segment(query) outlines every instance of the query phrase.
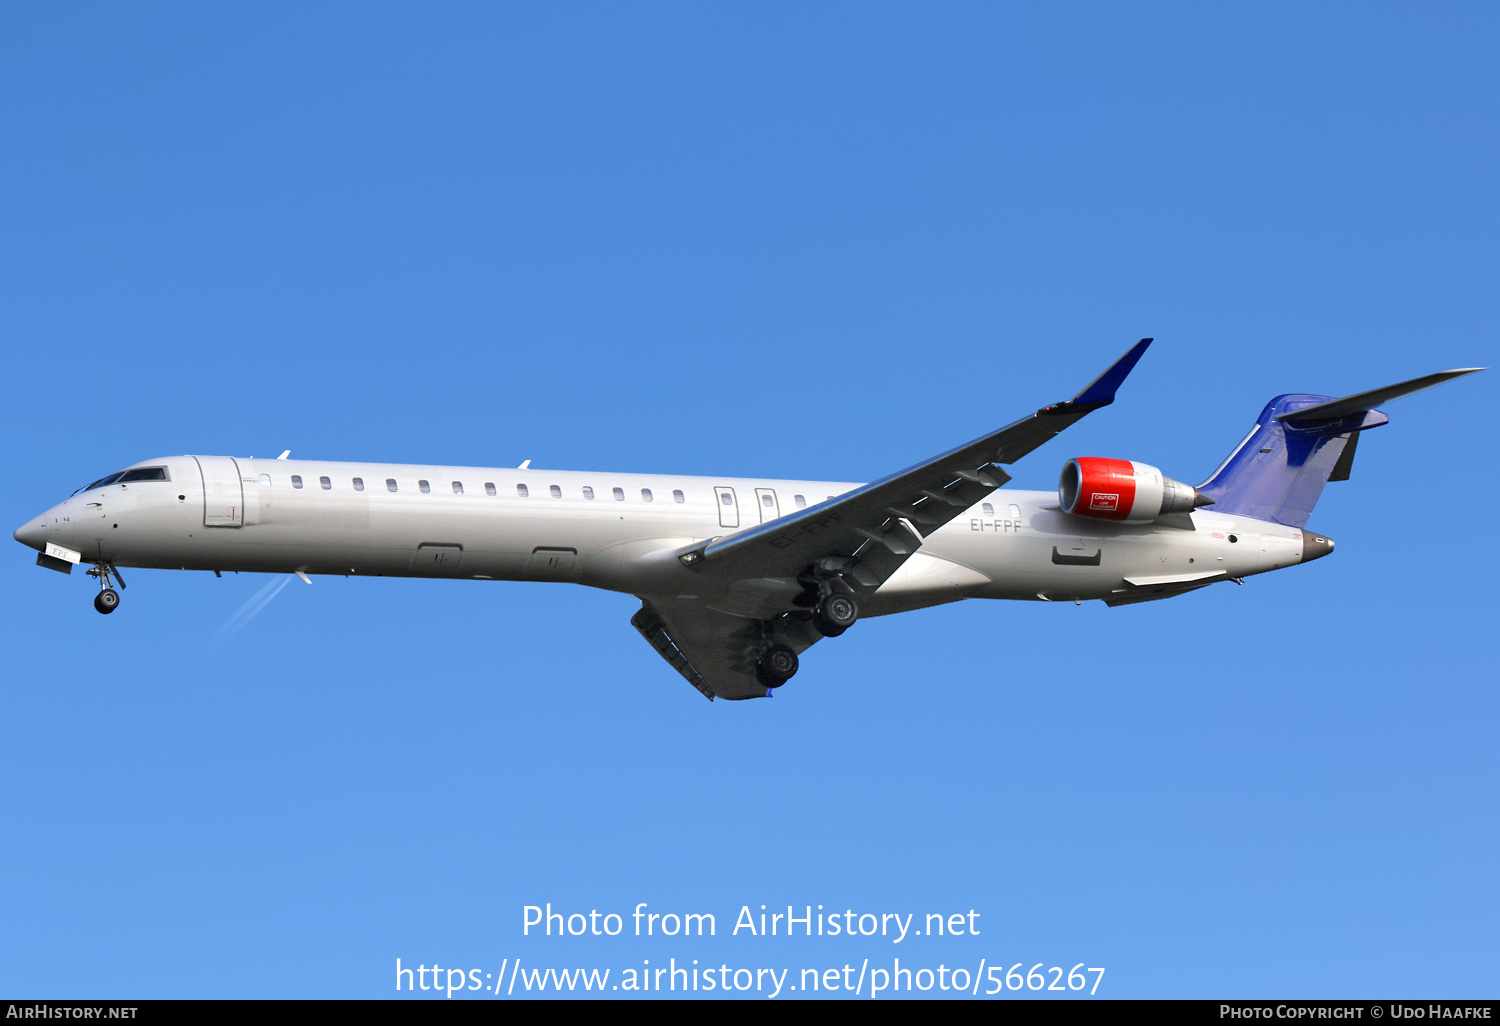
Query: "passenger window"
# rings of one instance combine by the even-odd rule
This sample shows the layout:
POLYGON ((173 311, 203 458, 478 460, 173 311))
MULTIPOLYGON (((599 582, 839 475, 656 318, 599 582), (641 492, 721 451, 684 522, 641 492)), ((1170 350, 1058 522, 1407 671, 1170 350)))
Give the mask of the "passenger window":
POLYGON ((653 496, 651 490, 647 488, 643 488, 641 491, 641 497, 643 501, 648 502, 653 501, 653 496))
POLYGON ((678 503, 685 503, 685 498, 684 493, 680 490, 674 490, 673 493, 674 501, 678 503))
POLYGON ((561 498, 562 494, 560 486, 556 485, 552 485, 549 490, 552 497, 556 499, 561 498))
POLYGON ((1010 514, 1013 519, 1019 520, 1021 516, 1021 512, 1019 506, 1014 504, 1009 504, 1009 510, 1010 514))
POLYGON ((774 501, 771 495, 765 494, 761 497, 764 506, 768 508, 774 506, 774 501))
POLYGON ((485 491, 488 496, 494 496, 498 493, 495 484, 491 482, 485 482, 485 491))
POLYGON ((800 494, 794 494, 794 501, 797 508, 805 508, 807 504, 804 496, 800 494))
POLYGON ((363 479, 359 477, 352 478, 352 484, 355 491, 360 492, 364 491, 364 484, 363 479))
POLYGON ((300 490, 303 486, 303 482, 300 475, 292 475, 291 480, 293 487, 300 490))
POLYGON ((260 485, 263 487, 270 487, 272 482, 269 474, 261 474, 259 477, 260 485))
POLYGON ((458 481, 452 481, 452 488, 455 495, 462 495, 464 491, 462 483, 458 481))
POLYGON ((721 495, 722 504, 728 506, 733 504, 733 498, 732 493, 726 490, 721 495))
POLYGON ((594 500, 594 491, 591 486, 584 486, 582 490, 583 496, 586 500, 594 500))
POLYGON ((320 485, 323 490, 331 490, 331 479, 327 476, 320 476, 320 485))
POLYGON ((426 480, 419 480, 419 489, 421 493, 426 494, 430 493, 430 483, 426 480))
POLYGON ((624 494, 623 489, 619 487, 615 487, 613 490, 613 496, 616 501, 624 501, 624 494))
POLYGON ((517 492, 518 496, 524 498, 528 497, 529 493, 527 486, 524 484, 517 484, 517 492))
POLYGON ((388 491, 392 493, 396 493, 398 489, 397 482, 395 479, 387 479, 386 484, 388 491))
POLYGON ((988 502, 982 503, 982 511, 985 516, 994 517, 994 508, 992 504, 988 502))

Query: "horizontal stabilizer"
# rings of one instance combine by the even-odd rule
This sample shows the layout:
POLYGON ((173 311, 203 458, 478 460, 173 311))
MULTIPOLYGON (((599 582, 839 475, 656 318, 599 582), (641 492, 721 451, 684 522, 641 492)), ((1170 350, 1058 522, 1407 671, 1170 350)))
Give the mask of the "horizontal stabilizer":
POLYGON ((1464 368, 1439 372, 1403 382, 1279 414, 1277 419, 1294 426, 1304 426, 1336 420, 1355 414, 1369 411, 1383 404, 1485 368, 1464 368))
POLYGON ((1214 501, 1214 511, 1251 517, 1299 528, 1304 528, 1327 481, 1347 480, 1351 472, 1359 433, 1388 423, 1389 417, 1373 407, 1485 368, 1462 368, 1437 373, 1342 398, 1308 394, 1283 394, 1268 402, 1251 431, 1208 481, 1196 489, 1214 501))

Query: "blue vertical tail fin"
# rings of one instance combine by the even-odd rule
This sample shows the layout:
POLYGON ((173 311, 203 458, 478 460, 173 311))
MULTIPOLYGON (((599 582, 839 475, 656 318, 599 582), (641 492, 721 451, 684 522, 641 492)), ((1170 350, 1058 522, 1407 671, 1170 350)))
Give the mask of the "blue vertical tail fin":
POLYGON ((1387 424, 1389 418, 1374 407, 1482 368, 1468 368, 1443 372, 1343 398, 1303 394, 1284 394, 1268 402, 1250 433, 1198 491, 1213 501, 1212 510, 1270 521, 1298 528, 1304 527, 1327 481, 1349 478, 1359 432, 1387 424))

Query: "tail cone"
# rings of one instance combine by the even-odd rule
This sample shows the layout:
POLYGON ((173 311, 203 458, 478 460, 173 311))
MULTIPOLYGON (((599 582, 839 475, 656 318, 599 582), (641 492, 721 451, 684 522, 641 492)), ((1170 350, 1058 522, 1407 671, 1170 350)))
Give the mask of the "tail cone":
POLYGON ((1333 551, 1335 544, 1332 540, 1324 536, 1318 535, 1303 529, 1301 533, 1303 542, 1301 562, 1306 562, 1323 557, 1333 551))

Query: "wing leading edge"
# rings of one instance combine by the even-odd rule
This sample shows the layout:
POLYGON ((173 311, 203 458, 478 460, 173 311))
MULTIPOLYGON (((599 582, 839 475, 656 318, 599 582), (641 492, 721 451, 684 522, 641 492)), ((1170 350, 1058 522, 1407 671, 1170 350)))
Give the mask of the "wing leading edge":
MULTIPOLYGON (((1145 337, 1070 400, 1048 405, 1006 427, 843 495, 724 538, 695 543, 675 553, 682 566, 721 585, 752 579, 786 579, 788 585, 810 573, 835 576, 855 593, 872 594, 921 546, 923 539, 1012 479, 1000 464, 1012 464, 1093 411, 1113 403, 1118 388, 1153 341, 1145 337)), ((784 646, 799 654, 823 637, 805 610, 788 609, 765 620, 712 608, 700 598, 647 595, 631 623, 675 669, 707 698, 743 699, 770 694, 756 672, 757 658, 771 645, 784 646)))
POLYGON ((687 547, 677 555, 681 562, 698 573, 728 579, 795 576, 810 566, 833 561, 826 569, 847 575, 856 586, 873 592, 920 546, 924 538, 1012 479, 999 465, 1012 464, 1093 411, 1111 404, 1119 387, 1153 340, 1143 338, 1073 399, 1053 404, 992 433, 828 501, 720 539, 687 547))

